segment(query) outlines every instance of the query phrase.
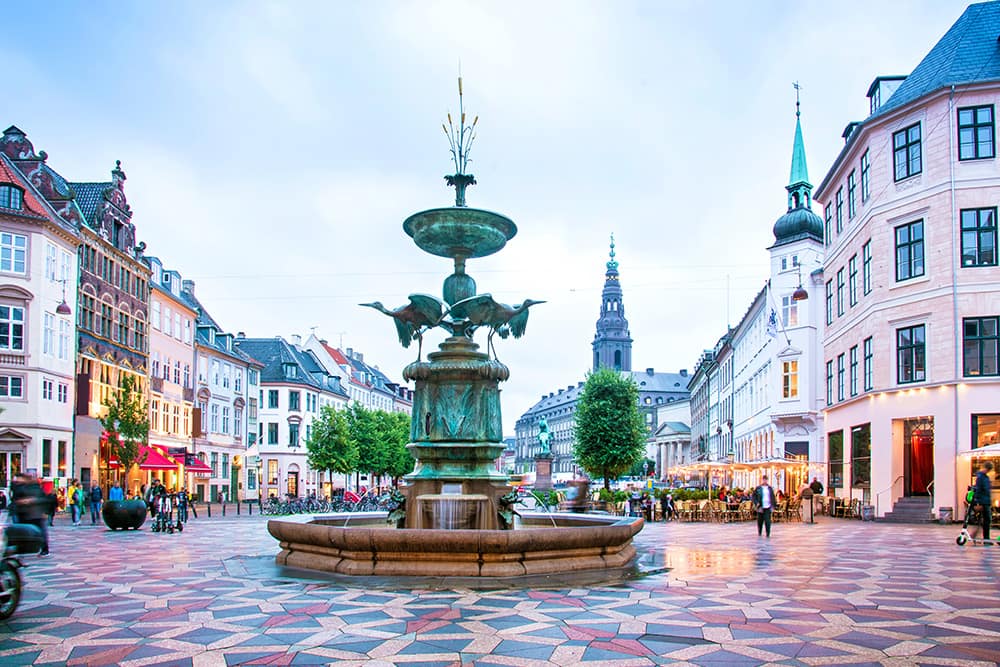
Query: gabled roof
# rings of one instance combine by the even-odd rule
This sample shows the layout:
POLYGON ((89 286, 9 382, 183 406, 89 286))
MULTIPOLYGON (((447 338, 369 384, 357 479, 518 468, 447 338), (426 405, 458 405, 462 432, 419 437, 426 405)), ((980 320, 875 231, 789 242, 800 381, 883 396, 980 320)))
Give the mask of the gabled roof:
POLYGON ((86 222, 92 226, 97 212, 104 197, 104 193, 114 184, 111 182, 101 182, 97 183, 69 183, 76 195, 76 200, 86 222))
POLYGON ((30 184, 12 163, 7 156, 0 153, 0 184, 10 184, 15 186, 23 192, 21 209, 12 209, 0 208, 0 212, 9 215, 45 220, 50 220, 46 213, 48 209, 36 195, 30 184))
POLYGON ((297 349, 279 337, 274 338, 243 338, 235 340, 235 346, 241 353, 249 355, 263 363, 264 366, 260 374, 260 383, 293 384, 305 386, 346 396, 339 384, 331 384, 317 378, 315 374, 322 374, 324 378, 333 377, 314 355, 297 349), (292 364, 297 368, 296 377, 290 379, 285 372, 286 364, 292 364))
POLYGON ((985 2, 978 4, 970 5, 893 94, 872 116, 879 116, 944 87, 1000 79, 1000 47, 997 40, 1000 35, 1000 2, 985 2))

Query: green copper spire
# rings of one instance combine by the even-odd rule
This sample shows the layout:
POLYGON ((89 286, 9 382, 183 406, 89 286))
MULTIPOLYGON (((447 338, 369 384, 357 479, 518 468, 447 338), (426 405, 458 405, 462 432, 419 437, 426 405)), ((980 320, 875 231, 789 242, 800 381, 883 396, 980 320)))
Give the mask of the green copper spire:
POLYGON ((800 115, 799 84, 796 82, 794 86, 796 90, 796 125, 793 146, 793 151, 790 175, 789 187, 802 183, 808 184, 809 180, 806 161, 806 157, 800 121, 800 115))
POLYGON ((615 249, 614 236, 612 232, 610 243, 610 261, 608 261, 606 265, 609 273, 617 270, 618 266, 618 263, 615 259, 615 249))

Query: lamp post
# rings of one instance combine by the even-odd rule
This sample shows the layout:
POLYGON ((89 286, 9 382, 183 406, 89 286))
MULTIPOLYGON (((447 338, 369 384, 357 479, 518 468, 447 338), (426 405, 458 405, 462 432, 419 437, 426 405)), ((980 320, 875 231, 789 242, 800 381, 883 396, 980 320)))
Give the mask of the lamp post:
POLYGON ((262 498, 262 460, 259 454, 256 458, 255 469, 256 467, 256 479, 258 494, 258 503, 260 503, 262 498))

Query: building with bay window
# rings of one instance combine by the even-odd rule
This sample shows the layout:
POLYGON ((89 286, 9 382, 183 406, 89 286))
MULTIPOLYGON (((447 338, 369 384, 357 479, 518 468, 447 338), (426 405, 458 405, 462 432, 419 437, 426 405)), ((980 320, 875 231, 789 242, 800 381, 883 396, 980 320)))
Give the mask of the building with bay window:
POLYGON ((1000 3, 971 4, 908 77, 877 77, 869 89, 868 118, 848 125, 845 145, 815 193, 826 212, 824 375, 825 435, 829 468, 828 487, 838 495, 872 504, 878 516, 927 519, 937 507, 961 508, 965 490, 972 478, 970 450, 997 441, 1000 430, 1000 369, 998 365, 998 320, 1000 316, 1000 269, 997 258, 997 208, 1000 201, 1000 167, 996 159, 995 115, 1000 97, 1000 61, 996 57, 1000 20, 1000 3))
MULTIPOLYGON (((74 302, 77 269, 77 231, 75 223, 61 217, 10 157, 24 157, 21 151, 0 151, 0 411, 0 490, 7 492, 13 476, 22 471, 33 471, 47 481, 68 476, 72 465, 75 346, 74 302)), ((40 163, 29 151, 19 164, 37 169, 40 163)), ((9 128, 5 136, 23 136, 17 128, 9 128)))

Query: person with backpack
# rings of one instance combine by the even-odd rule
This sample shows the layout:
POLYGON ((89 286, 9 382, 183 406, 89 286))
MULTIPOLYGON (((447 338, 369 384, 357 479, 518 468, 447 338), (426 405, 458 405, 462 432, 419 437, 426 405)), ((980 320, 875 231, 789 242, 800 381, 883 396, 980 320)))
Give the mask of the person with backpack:
POLYGON ((80 524, 80 518, 82 507, 82 492, 77 484, 77 480, 73 479, 67 491, 67 503, 70 509, 72 525, 76 526, 80 524))
POLYGON ((971 504, 980 512, 981 526, 981 532, 980 539, 985 540, 990 540, 991 526, 991 488, 992 484, 988 474, 993 470, 993 463, 987 460, 982 463, 976 475, 975 485, 972 489, 972 495, 971 504))
POLYGON ((97 519, 100 515, 103 498, 103 494, 102 490, 98 484, 94 483, 90 492, 90 509, 92 522, 92 526, 97 523, 97 519))

